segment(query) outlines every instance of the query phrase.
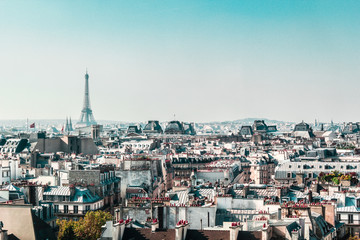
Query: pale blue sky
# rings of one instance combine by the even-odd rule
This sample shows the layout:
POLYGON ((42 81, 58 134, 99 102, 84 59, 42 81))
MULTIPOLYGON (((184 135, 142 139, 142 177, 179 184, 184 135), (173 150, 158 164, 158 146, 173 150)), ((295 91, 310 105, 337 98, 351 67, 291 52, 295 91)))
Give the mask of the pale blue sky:
POLYGON ((321 121, 359 121, 360 115, 358 110, 360 83, 360 1, 312 1, 308 0, 282 1, 240 1, 192 1, 133 1, 59 1, 2 0, 0 4, 0 119, 52 119, 70 116, 77 121, 82 107, 85 69, 89 69, 91 102, 95 118, 124 121, 143 121, 149 119, 172 120, 174 112, 178 119, 185 121, 233 120, 248 117, 263 117, 280 120, 299 121, 313 121, 316 117, 321 121))

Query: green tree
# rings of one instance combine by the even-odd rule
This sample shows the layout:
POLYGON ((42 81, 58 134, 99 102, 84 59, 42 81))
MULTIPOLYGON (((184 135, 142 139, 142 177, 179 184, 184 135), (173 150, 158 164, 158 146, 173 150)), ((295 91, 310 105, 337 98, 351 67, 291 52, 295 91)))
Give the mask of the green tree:
POLYGON ((111 220, 112 219, 112 215, 110 213, 102 211, 88 211, 84 218, 80 219, 77 223, 78 223, 75 229, 75 233, 78 238, 78 239, 91 240, 95 240, 99 238, 100 238, 101 232, 101 227, 105 224, 107 220, 111 220))
POLYGON ((70 240, 72 239, 76 240, 77 238, 74 230, 76 222, 75 222, 71 220, 67 221, 68 220, 57 220, 56 222, 59 227, 58 240, 70 240))
POLYGON ((333 177, 332 179, 333 183, 338 185, 340 182, 339 177, 333 177))
POLYGON ((347 239, 350 240, 359 240, 359 237, 357 236, 351 236, 347 239))
POLYGON ((66 240, 70 239, 79 240, 95 240, 100 238, 101 232, 101 228, 107 221, 112 219, 112 215, 110 213, 102 211, 89 211, 85 216, 78 221, 74 221, 70 220, 68 221, 64 220, 60 221, 56 221, 59 227, 59 231, 58 240, 66 240))

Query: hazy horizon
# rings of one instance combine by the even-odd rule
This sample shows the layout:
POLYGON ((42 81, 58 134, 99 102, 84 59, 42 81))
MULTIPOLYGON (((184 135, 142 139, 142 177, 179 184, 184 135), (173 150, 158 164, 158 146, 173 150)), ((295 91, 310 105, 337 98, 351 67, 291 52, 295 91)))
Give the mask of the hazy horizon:
POLYGON ((177 119, 188 122, 231 121, 259 115, 269 119, 294 122, 319 120, 325 122, 357 121, 360 117, 357 108, 360 71, 359 67, 360 59, 360 1, 354 1, 245 1, 42 1, 19 1, 0 1, 0 26, 3 34, 0 40, 1 87, 0 100, 0 119, 64 119, 71 116, 74 124, 78 121, 83 102, 84 76, 87 67, 90 77, 90 100, 95 119, 106 119, 123 122, 143 122, 151 119, 166 121, 177 119))
MULTIPOLYGON (((298 121, 287 121, 279 119, 258 118, 254 117, 248 117, 246 118, 236 119, 232 119, 217 121, 201 121, 195 122, 193 123, 199 124, 214 123, 235 122, 239 121, 240 122, 252 121, 257 120, 265 120, 265 123, 273 122, 277 122, 292 123, 294 124, 302 122, 304 120, 298 121)), ((135 121, 126 121, 118 120, 104 119, 100 119, 96 121, 99 123, 110 122, 113 124, 118 123, 122 124, 141 123, 146 123, 150 120, 154 120, 158 121, 162 123, 171 122, 169 121, 177 120, 181 122, 192 122, 185 119, 171 119, 167 120, 155 119, 151 119, 135 121)), ((28 124, 39 122, 48 122, 48 123, 56 121, 56 122, 60 122, 64 123, 66 122, 66 118, 62 119, 0 119, 0 124, 4 123, 5 122, 22 122, 24 123, 28 122, 28 124)), ((315 119, 320 123, 324 123, 328 124, 332 122, 330 121, 322 121, 318 119, 315 119)), ((312 121, 304 121, 309 124, 314 124, 315 120, 312 121)), ((333 123, 338 124, 342 124, 345 122, 343 121, 334 122, 333 120, 333 123)), ((72 124, 76 124, 78 120, 72 119, 72 124)))

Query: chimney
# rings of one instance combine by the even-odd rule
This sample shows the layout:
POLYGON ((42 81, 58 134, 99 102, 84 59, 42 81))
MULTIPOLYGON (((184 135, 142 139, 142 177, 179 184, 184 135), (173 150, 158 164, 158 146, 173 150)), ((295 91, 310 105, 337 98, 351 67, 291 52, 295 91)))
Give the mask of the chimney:
MULTIPOLYGON (((127 224, 131 222, 131 219, 124 221, 122 218, 119 222, 113 225, 112 238, 114 240, 122 240, 124 233, 126 223, 127 224)), ((106 223, 110 222, 111 224, 111 221, 109 221, 106 223)))
POLYGON ((175 240, 183 240, 183 226, 181 222, 183 221, 181 219, 175 227, 175 240))
POLYGON ((310 236, 312 235, 310 235, 312 227, 312 223, 310 219, 311 218, 305 218, 304 225, 304 235, 302 235, 304 239, 310 239, 310 236))
POLYGON ((299 232, 297 230, 293 230, 291 234, 291 240, 298 240, 299 238, 299 232))
POLYGON ((330 223, 331 225, 335 226, 335 220, 336 212, 335 205, 333 204, 328 204, 324 205, 325 210, 324 212, 324 216, 323 216, 326 222, 330 223))
POLYGON ((156 231, 159 227, 159 223, 157 219, 153 219, 152 223, 151 224, 151 231, 152 233, 156 232, 156 231))
POLYGON ((262 240, 269 240, 270 238, 269 229, 269 225, 268 227, 267 223, 265 223, 263 224, 262 233, 262 240))
POLYGON ((187 221, 181 220, 177 223, 177 224, 175 228, 175 240, 185 240, 186 238, 186 236, 188 228, 189 225, 187 221))
POLYGON ((240 223, 238 222, 233 222, 229 228, 230 228, 230 240, 237 240, 240 227, 240 223))
POLYGON ((121 221, 118 222, 113 225, 112 221, 107 221, 106 224, 106 228, 110 228, 112 224, 112 239, 117 240, 121 240, 122 238, 121 232, 122 224, 124 227, 124 221, 121 223, 120 224, 121 221))
POLYGON ((2 225, 3 225, 1 221, 0 222, 0 240, 8 240, 8 237, 7 230, 2 229, 2 225))
POLYGON ((185 221, 183 229, 184 229, 183 232, 183 240, 185 240, 187 235, 187 230, 188 232, 189 225, 188 221, 185 221))

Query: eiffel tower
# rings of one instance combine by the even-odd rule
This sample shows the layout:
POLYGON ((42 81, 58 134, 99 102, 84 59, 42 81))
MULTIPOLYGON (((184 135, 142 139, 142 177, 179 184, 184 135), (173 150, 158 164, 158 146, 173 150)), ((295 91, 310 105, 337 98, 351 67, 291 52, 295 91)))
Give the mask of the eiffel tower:
POLYGON ((77 126, 82 126, 80 127, 88 126, 92 125, 97 124, 94 118, 91 108, 90 104, 89 91, 89 76, 87 71, 86 69, 85 80, 85 90, 84 103, 79 122, 78 121, 77 126))

